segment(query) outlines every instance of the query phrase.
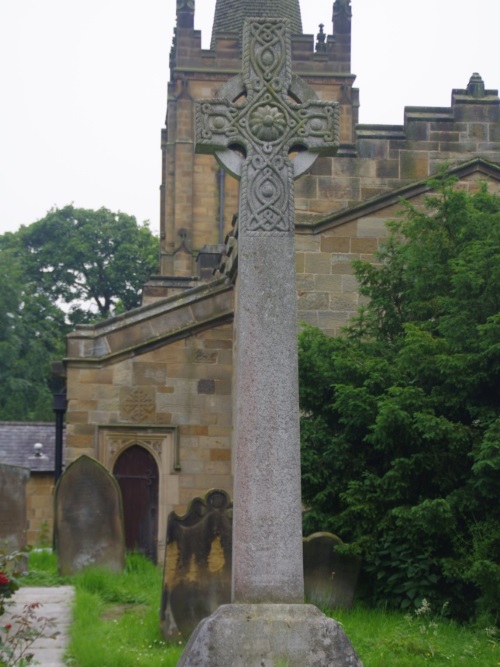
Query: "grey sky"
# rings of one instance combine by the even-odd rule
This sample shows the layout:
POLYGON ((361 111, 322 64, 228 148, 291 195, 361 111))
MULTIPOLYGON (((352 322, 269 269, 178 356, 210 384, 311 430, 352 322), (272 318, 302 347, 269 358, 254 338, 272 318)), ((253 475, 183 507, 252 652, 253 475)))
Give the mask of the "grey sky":
MULTIPOLYGON (((159 225, 160 131, 165 117, 168 57, 175 18, 175 0, 0 0, 0 89, 3 95, 0 116, 0 234, 41 218, 50 207, 68 204, 92 208, 106 207, 135 215, 140 222, 149 218, 153 232, 159 225)), ((360 121, 364 123, 402 124, 404 106, 449 106, 452 88, 464 88, 474 70, 481 74, 488 88, 500 88, 500 72, 498 50, 499 0, 352 0, 353 16, 352 68, 361 97, 360 121)), ((332 0, 301 0, 304 31, 315 34, 321 21, 331 33, 332 0)), ((197 0, 196 27, 202 30, 204 43, 208 48, 215 0, 197 0)))

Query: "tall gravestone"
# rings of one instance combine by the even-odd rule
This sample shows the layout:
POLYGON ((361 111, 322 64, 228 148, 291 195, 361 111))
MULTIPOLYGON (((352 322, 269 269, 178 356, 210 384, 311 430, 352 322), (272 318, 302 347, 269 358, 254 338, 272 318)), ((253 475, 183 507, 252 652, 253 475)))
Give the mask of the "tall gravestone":
POLYGON ((160 624, 163 635, 167 640, 188 639, 200 620, 212 614, 221 604, 230 602, 232 543, 232 503, 226 491, 219 489, 212 489, 203 497, 194 498, 183 517, 171 512, 168 518, 162 601, 161 605, 160 624))
POLYGON ((338 146, 338 112, 336 104, 318 101, 308 85, 292 74, 290 33, 287 19, 246 19, 243 32, 243 73, 223 86, 223 98, 198 102, 196 110, 196 151, 214 154, 225 168, 240 179, 238 266, 235 320, 235 410, 234 441, 235 461, 232 604, 224 605, 198 626, 186 648, 179 666, 227 667, 252 666, 269 667, 283 661, 291 667, 361 665, 341 626, 311 605, 304 605, 301 516, 301 501, 295 271, 293 179, 310 166, 318 154, 333 154, 338 146))
POLYGON ((87 456, 82 456, 69 465, 57 484, 55 492, 55 515, 54 538, 58 561, 59 573, 63 575, 75 573, 89 566, 100 566, 116 571, 123 570, 125 563, 124 523, 120 489, 116 480, 97 460, 87 456))
POLYGON ((8 551, 15 551, 27 545, 27 527, 28 526, 26 508, 26 485, 30 476, 30 471, 26 468, 4 464, 0 464, 0 548, 4 548, 8 551))

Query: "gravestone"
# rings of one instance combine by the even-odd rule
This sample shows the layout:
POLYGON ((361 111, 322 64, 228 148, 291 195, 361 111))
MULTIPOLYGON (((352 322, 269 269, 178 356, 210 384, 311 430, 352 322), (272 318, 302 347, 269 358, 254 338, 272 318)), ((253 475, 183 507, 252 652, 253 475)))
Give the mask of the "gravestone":
POLYGON ((0 548, 10 552, 18 550, 27 545, 27 530, 28 526, 26 504, 26 485, 30 477, 30 469, 0 463, 0 548))
POLYGON ((54 539, 58 560, 59 574, 65 575, 77 572, 88 566, 100 566, 116 571, 123 570, 125 563, 125 547, 123 514, 121 496, 117 481, 99 462, 89 456, 82 456, 69 465, 57 484, 55 492, 55 514, 54 539))
POLYGON ((332 533, 318 532, 304 538, 304 571, 305 597, 307 601, 323 609, 331 610, 340 608, 348 609, 352 607, 361 564, 361 558, 357 556, 340 554, 335 552, 335 546, 343 543, 341 539, 332 533))
POLYGON ((304 602, 301 515, 301 500, 293 180, 312 164, 318 154, 333 154, 338 146, 338 109, 336 104, 318 101, 309 85, 292 75, 289 23, 288 19, 246 19, 243 31, 243 72, 223 86, 221 97, 196 104, 196 151, 214 154, 225 169, 240 178, 238 269, 235 316, 234 443, 235 462, 233 548, 232 604, 224 605, 197 627, 184 651, 178 667, 207 667, 270 666, 282 661, 292 667, 361 665, 341 626, 304 602))
MULTIPOLYGON (((221 605, 231 602, 232 508, 232 504, 226 490, 215 489, 210 491, 202 498, 194 498, 183 517, 172 511, 168 518, 160 623, 162 634, 167 641, 188 640, 198 623, 211 614, 221 605)), ((344 542, 332 533, 320 532, 303 539, 304 584, 306 601, 324 609, 351 608, 361 563, 361 558, 334 553, 334 546, 344 542)))
POLYGON ((220 605, 230 602, 231 596, 232 504, 228 495, 224 490, 216 489, 210 491, 202 498, 196 498, 191 502, 185 515, 179 516, 173 511, 168 517, 163 589, 160 622, 163 635, 167 640, 188 639, 199 621, 213 613, 220 605))

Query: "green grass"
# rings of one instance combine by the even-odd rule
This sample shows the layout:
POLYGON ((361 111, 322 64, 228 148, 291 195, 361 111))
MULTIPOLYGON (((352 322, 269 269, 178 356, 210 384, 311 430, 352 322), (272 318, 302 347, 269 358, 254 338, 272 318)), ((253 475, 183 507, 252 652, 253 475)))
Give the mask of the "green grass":
POLYGON ((57 570, 57 558, 55 554, 51 549, 45 548, 41 549, 34 549, 29 553, 28 568, 28 573, 22 576, 22 586, 56 586, 66 583, 65 579, 59 576, 57 570))
MULTIPOLYGON (((132 554, 127 557, 127 567, 125 573, 113 573, 104 570, 90 569, 72 577, 58 578, 56 558, 50 551, 30 553, 30 574, 23 579, 24 585, 55 585, 68 582, 76 587, 76 595, 70 647, 68 653, 68 664, 77 667, 175 667, 180 657, 183 647, 164 643, 159 630, 159 611, 161 591, 161 570, 142 557, 132 554)), ((500 652, 498 636, 492 628, 477 628, 460 626, 425 606, 409 615, 357 606, 352 611, 337 611, 332 615, 343 626, 365 667, 410 667, 456 665, 467 667, 498 667, 500 663, 500 652)))
POLYGON ((159 620, 161 589, 161 571, 145 558, 132 554, 127 557, 127 567, 125 573, 111 573, 105 570, 89 569, 73 577, 77 592, 70 654, 74 659, 74 664, 80 667, 150 667, 156 666, 175 667, 182 651, 182 647, 165 644, 159 630, 159 620))
POLYGON ((498 631, 494 628, 475 628, 461 626, 435 613, 425 606, 408 615, 356 606, 350 611, 336 611, 332 616, 341 623, 365 667, 417 667, 432 665, 462 665, 466 667, 497 667, 500 663, 500 650, 498 631))
POLYGON ((164 642, 159 629, 159 619, 162 578, 161 570, 146 559, 136 554, 128 554, 126 572, 114 573, 103 569, 91 568, 71 577, 59 577, 57 573, 57 561, 55 555, 46 551, 32 551, 29 561, 29 574, 23 578, 23 585, 38 586, 50 586, 64 584, 74 585, 76 590, 70 644, 67 654, 67 664, 76 667, 176 667, 184 646, 168 645, 164 642))

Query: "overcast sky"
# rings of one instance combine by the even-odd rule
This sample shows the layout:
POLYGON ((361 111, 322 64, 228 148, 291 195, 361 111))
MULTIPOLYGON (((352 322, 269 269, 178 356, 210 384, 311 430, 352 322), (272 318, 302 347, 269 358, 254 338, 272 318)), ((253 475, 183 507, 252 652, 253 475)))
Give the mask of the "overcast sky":
MULTIPOLYGON (((98 208, 102 206, 135 215, 139 221, 150 220, 152 231, 159 231, 160 133, 165 118, 168 58, 175 19, 176 0, 0 0, 0 229, 0 234, 41 218, 53 206, 61 207, 72 202, 79 207, 98 208)), ((480 72, 488 88, 500 88, 498 27, 500 23, 500 0, 352 0, 352 68, 361 97, 360 122, 366 123, 402 124, 404 106, 450 106, 451 88, 464 88, 473 72, 480 72)), ((305 33, 315 33, 321 21, 330 33, 333 0, 300 0, 305 33)), ((204 46, 209 46, 215 0, 196 0, 196 27, 202 30, 204 46)))

